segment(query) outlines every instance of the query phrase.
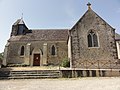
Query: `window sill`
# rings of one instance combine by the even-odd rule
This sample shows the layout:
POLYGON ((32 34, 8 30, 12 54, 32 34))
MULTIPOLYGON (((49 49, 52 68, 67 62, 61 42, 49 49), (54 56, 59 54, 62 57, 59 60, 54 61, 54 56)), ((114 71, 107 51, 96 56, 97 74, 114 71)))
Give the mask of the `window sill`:
POLYGON ((99 48, 101 47, 88 47, 88 49, 93 49, 96 48, 94 49, 99 48))
POLYGON ((23 55, 21 56, 20 57, 20 58, 24 58, 24 55, 23 55))
POLYGON ((51 55, 51 57, 57 57, 57 55, 51 55))

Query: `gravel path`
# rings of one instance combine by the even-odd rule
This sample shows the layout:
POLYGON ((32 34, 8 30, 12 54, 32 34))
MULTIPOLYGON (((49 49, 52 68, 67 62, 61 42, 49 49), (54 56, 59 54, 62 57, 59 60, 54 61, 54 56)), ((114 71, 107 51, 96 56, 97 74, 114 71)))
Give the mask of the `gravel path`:
POLYGON ((26 80, 28 79, 24 80, 25 79, 21 80, 23 79, 19 80, 0 80, 0 90, 120 90, 120 77, 116 77, 118 78, 87 78, 71 79, 30 79, 26 80))

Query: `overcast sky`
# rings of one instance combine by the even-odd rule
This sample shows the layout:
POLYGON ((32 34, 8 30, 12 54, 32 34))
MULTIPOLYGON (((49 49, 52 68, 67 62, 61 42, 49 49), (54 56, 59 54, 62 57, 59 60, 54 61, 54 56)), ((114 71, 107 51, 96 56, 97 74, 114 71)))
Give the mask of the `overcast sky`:
POLYGON ((0 52, 3 52, 5 45, 10 36, 11 31, 11 27, 14 22, 18 19, 22 17, 22 12, 23 14, 23 18, 25 22, 29 29, 40 29, 47 28, 45 29, 54 28, 66 28, 70 29, 81 17, 86 11, 87 9, 86 3, 87 4, 89 1, 92 5, 92 9, 108 23, 114 28, 116 29, 116 32, 120 34, 120 0, 0 0, 0 40, 0 52))

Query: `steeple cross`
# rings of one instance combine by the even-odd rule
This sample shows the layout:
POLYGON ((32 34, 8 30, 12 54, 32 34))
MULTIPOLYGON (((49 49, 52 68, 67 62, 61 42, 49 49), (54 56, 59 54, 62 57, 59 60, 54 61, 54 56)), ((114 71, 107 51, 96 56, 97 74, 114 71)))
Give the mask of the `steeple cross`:
POLYGON ((91 9, 91 5, 88 1, 87 7, 88 5, 88 9, 91 9))

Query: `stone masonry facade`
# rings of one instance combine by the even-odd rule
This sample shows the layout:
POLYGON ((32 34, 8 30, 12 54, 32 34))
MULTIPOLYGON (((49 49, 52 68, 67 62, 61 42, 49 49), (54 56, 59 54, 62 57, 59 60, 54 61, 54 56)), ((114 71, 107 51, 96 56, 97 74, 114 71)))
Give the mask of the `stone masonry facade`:
POLYGON ((115 36, 115 29, 113 28, 107 23, 99 16, 89 7, 89 8, 85 14, 83 16, 74 26, 70 31, 71 47, 71 59, 72 67, 77 68, 88 68, 97 69, 110 68, 119 68, 119 66, 117 67, 118 61, 117 49, 116 45, 115 36), (89 41, 88 40, 88 36, 91 31, 95 33, 97 37, 97 42, 98 46, 96 48, 95 46, 91 47, 88 46, 89 41))
POLYGON ((90 4, 88 4, 88 9, 86 12, 74 26, 70 29, 42 29, 35 30, 31 29, 28 29, 23 20, 24 19, 19 19, 13 24, 12 29, 11 35, 9 40, 5 47, 4 56, 4 60, 3 64, 5 65, 14 64, 25 64, 31 66, 56 65, 60 65, 64 59, 68 59, 70 62, 70 67, 72 68, 93 69, 108 69, 113 68, 117 69, 120 68, 120 35, 115 33, 115 29, 113 28, 105 21, 91 9, 90 4))

